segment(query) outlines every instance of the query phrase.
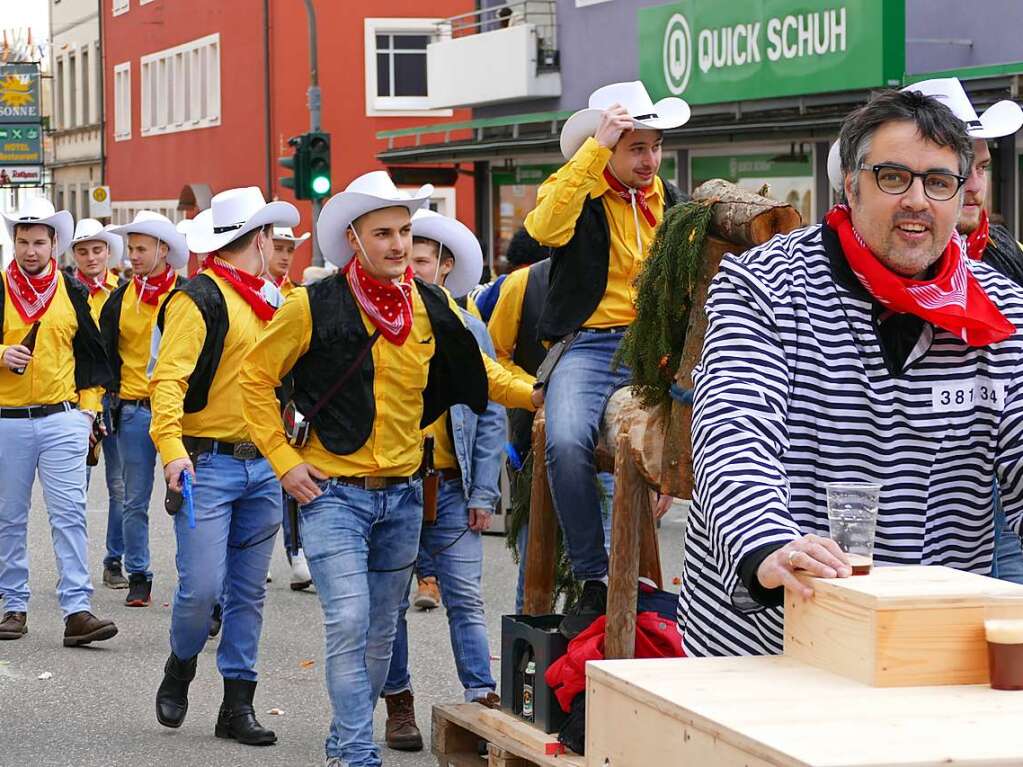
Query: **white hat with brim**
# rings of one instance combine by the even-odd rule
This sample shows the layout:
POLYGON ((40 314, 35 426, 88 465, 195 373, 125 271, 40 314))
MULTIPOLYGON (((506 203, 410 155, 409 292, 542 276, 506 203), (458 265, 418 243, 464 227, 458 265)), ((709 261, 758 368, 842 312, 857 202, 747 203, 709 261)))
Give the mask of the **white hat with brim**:
POLYGON ((274 240, 282 240, 295 243, 296 247, 307 240, 312 235, 308 231, 300 236, 295 236, 292 227, 288 226, 275 226, 273 229, 273 234, 272 236, 274 240))
POLYGON ((346 266, 354 254, 345 232, 353 222, 365 214, 378 210, 394 207, 406 207, 411 215, 427 204, 433 192, 433 186, 427 183, 414 193, 398 189, 385 171, 373 171, 360 176, 351 182, 345 190, 331 198, 322 209, 316 225, 318 241, 321 252, 326 260, 340 268, 346 266))
POLYGON ((198 255, 216 251, 254 230, 268 225, 283 226, 293 226, 299 223, 300 217, 297 209, 290 203, 282 201, 266 202, 258 186, 225 190, 213 196, 210 207, 197 215, 187 233, 187 248, 198 255))
POLYGON ((666 130, 678 127, 688 122, 691 116, 690 106, 684 100, 676 97, 667 97, 654 104, 641 80, 607 85, 595 91, 589 98, 588 107, 573 114, 562 127, 560 138, 560 148, 565 159, 570 159, 589 137, 594 136, 599 125, 603 112, 617 103, 624 107, 633 120, 634 129, 666 130))
POLYGON ((157 212, 145 210, 139 210, 132 222, 112 228, 108 231, 126 238, 132 234, 149 236, 168 246, 167 264, 173 269, 181 269, 187 264, 189 255, 184 236, 177 229, 174 223, 168 218, 157 212))
MULTIPOLYGON (((901 89, 932 97, 944 104, 966 124, 967 132, 971 138, 981 140, 998 138, 1017 133, 1023 126, 1023 107, 1010 100, 998 101, 978 116, 958 77, 924 80, 901 89)), ((844 182, 838 141, 830 147, 827 166, 829 182, 835 191, 841 191, 844 182)))
POLYGON ((67 250, 73 251, 75 245, 83 242, 98 241, 104 242, 108 246, 110 253, 109 263, 113 265, 119 264, 123 256, 124 244, 123 238, 114 232, 111 227, 104 227, 97 219, 85 218, 77 222, 72 240, 67 250))
POLYGON ((53 252, 55 256, 65 251, 73 238, 74 228, 74 220, 72 214, 67 210, 56 211, 50 201, 41 197, 34 197, 27 200, 22 208, 10 214, 0 213, 4 220, 9 236, 13 243, 15 236, 15 226, 20 225, 32 226, 37 225, 43 225, 51 228, 54 232, 56 247, 53 252))
POLYGON ((414 238, 421 237, 437 242, 451 253, 454 259, 454 266, 445 279, 444 286, 455 298, 461 298, 479 283, 483 269, 483 261, 482 248, 477 238, 468 227, 459 221, 427 209, 421 209, 412 216, 412 234, 414 238))

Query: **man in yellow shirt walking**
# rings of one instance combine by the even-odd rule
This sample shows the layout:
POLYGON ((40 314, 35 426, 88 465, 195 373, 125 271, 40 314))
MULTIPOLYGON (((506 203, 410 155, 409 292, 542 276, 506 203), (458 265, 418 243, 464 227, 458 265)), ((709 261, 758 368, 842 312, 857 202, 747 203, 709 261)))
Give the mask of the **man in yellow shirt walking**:
POLYGON ((594 452, 604 407, 614 390, 628 383, 628 369, 612 369, 612 359, 635 314, 635 282, 665 210, 682 200, 679 191, 658 178, 663 131, 686 123, 690 113, 685 101, 670 97, 653 104, 641 82, 606 85, 591 95, 588 108, 572 115, 562 128, 561 149, 568 162, 540 186, 536 208, 526 217, 525 229, 541 244, 552 248, 548 294, 540 320, 540 339, 568 347, 545 384, 548 474, 554 503, 575 577, 584 584, 580 602, 561 624, 562 633, 573 638, 606 610, 608 560, 601 517, 600 491, 595 480, 594 452))
POLYGON ((97 619, 91 612, 92 587, 87 564, 85 461, 96 414, 101 406, 102 387, 110 377, 100 337, 91 314, 86 287, 60 273, 54 256, 66 249, 73 236, 73 219, 68 211, 55 212, 48 200, 34 197, 18 213, 3 216, 16 253, 0 282, 0 427, 0 593, 4 600, 4 613, 0 625, 0 639, 19 639, 27 633, 28 580, 27 527, 33 482, 38 471, 48 513, 59 574, 57 594, 65 621, 64 646, 75 646, 108 639, 118 632, 112 621, 97 619))

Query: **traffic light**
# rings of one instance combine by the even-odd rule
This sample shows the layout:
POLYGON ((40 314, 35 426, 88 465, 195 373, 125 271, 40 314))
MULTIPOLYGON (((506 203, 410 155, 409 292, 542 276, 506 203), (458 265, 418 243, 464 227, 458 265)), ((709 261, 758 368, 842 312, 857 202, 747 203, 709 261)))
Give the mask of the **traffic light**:
POLYGON ((289 138, 288 145, 294 148, 292 154, 279 157, 278 161, 281 166, 293 172, 293 176, 280 176, 279 180, 282 186, 294 190, 297 199, 309 199, 303 195, 306 187, 305 172, 307 168, 305 145, 305 135, 289 138))
POLYGON ((308 199, 320 199, 329 196, 331 189, 330 142, 330 134, 321 132, 310 132, 305 135, 303 144, 304 156, 307 162, 306 171, 304 178, 308 192, 308 199))

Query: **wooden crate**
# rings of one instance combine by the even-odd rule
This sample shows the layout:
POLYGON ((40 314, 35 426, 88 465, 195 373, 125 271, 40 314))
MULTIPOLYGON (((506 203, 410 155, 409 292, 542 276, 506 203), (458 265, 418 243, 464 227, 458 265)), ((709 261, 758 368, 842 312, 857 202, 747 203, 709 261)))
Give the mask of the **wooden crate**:
POLYGON ((869 575, 842 579, 803 578, 814 587, 814 598, 807 601, 790 591, 785 594, 784 655, 871 685, 885 687, 987 683, 989 679, 983 621, 988 617, 1023 617, 1023 586, 943 567, 903 566, 875 568, 869 575))
POLYGON ((1023 734, 1018 726, 1023 716, 1023 692, 1002 692, 981 685, 888 688, 872 687, 783 656, 602 661, 587 664, 587 767, 958 767, 1019 767, 1023 762, 1023 734))
POLYGON ((489 709, 476 703, 434 706, 432 717, 432 749, 441 767, 583 767, 585 763, 583 757, 565 751, 554 735, 546 734, 504 711, 489 709), (479 756, 479 744, 481 740, 488 742, 488 757, 479 756))

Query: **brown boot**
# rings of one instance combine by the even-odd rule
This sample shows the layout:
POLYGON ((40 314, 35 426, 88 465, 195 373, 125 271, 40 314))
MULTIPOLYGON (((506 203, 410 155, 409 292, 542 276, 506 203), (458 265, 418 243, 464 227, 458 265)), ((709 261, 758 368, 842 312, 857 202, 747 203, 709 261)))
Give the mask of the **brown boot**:
POLYGON ((89 611, 81 611, 72 614, 67 618, 63 641, 64 647, 70 647, 84 645, 92 642, 110 639, 118 633, 117 627, 111 620, 101 620, 97 618, 89 611))
POLYGON ((27 616, 25 612, 5 612, 0 623, 0 640, 14 640, 22 638, 27 632, 27 616))
POLYGON ((482 697, 474 699, 474 702, 490 709, 501 709, 501 697, 495 692, 491 691, 482 697))
POLYGON ((441 599, 436 577, 431 576, 421 579, 417 579, 418 583, 417 590, 413 602, 415 607, 422 610, 429 610, 434 609, 440 606, 441 599))
POLYGON ((423 747, 422 735, 416 723, 414 707, 414 699, 411 691, 406 690, 400 693, 384 696, 387 710, 387 718, 385 728, 385 742, 388 747, 395 750, 408 751, 421 751, 423 747))

